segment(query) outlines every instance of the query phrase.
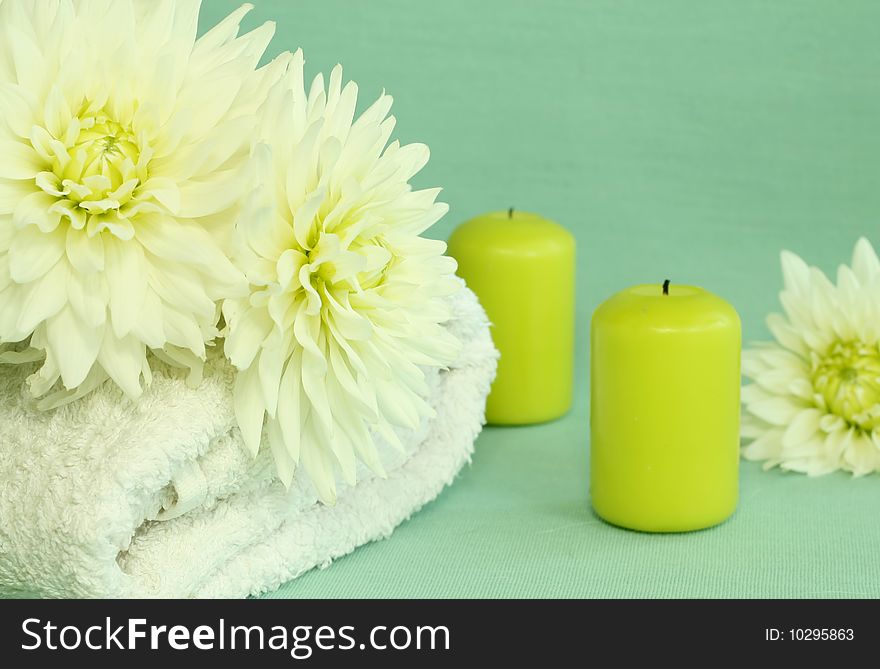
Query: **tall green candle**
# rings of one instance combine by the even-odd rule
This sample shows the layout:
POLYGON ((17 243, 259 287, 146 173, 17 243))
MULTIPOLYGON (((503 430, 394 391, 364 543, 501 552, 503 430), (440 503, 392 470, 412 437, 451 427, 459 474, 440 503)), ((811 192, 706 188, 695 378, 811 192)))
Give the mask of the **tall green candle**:
POLYGON ((616 525, 644 531, 661 532, 696 530, 718 524, 734 512, 738 491, 740 362, 741 330, 739 316, 730 304, 703 289, 666 283, 662 285, 641 285, 622 291, 601 305, 593 315, 591 333, 591 494, 593 508, 599 516, 616 525))
POLYGON ((493 340, 501 354, 496 378, 487 401, 487 421, 494 424, 526 424, 546 421, 559 417, 569 409, 572 401, 574 312, 575 241, 572 235, 560 225, 531 213, 510 210, 482 215, 462 224, 449 239, 449 254, 458 261, 459 273, 480 299, 492 324, 493 340))

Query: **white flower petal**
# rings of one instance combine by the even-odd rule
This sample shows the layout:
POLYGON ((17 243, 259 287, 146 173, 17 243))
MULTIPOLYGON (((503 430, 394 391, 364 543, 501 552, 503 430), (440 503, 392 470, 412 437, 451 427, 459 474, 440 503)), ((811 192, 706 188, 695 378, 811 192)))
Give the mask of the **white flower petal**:
POLYGON ((0 216, 11 214, 15 211, 22 199, 33 193, 33 187, 29 182, 21 181, 7 180, 0 177, 0 216))
POLYGON ((839 416, 832 414, 824 414, 821 418, 819 424, 822 430, 829 434, 838 433, 846 427, 846 422, 839 416))
POLYGON ((5 111, 2 120, 13 134, 22 139, 29 139, 34 124, 33 109, 34 102, 33 97, 27 90, 17 84, 0 81, 0 106, 5 111))
POLYGON ((787 428, 783 437, 783 445, 788 448, 794 447, 811 440, 819 429, 820 420, 823 414, 817 409, 806 409, 798 413, 792 418, 790 423, 787 428))
POLYGON ((53 138, 61 138, 64 134, 72 118, 72 114, 66 99, 57 83, 50 88, 45 104, 44 109, 43 120, 45 124, 45 129, 53 138))
POLYGON ((235 383, 234 404, 236 418, 241 431, 244 443, 253 456, 259 451, 265 411, 262 400, 262 395, 260 387, 259 372, 255 366, 241 372, 237 375, 235 383))
POLYGON ((50 207, 49 212, 58 216, 58 224, 65 218, 69 221, 70 229, 74 231, 81 231, 87 226, 87 214, 84 209, 66 200, 58 200, 50 207))
POLYGON ((9 250, 9 271, 11 279, 17 283, 24 284, 29 283, 45 275, 60 259, 65 251, 65 235, 60 229, 46 234, 33 226, 28 226, 16 233, 9 250))
POLYGON ((91 327, 98 327, 106 322, 107 314, 107 306, 109 299, 109 291, 103 276, 96 273, 85 274, 76 272, 70 272, 66 285, 69 303, 76 317, 85 324, 91 327))
POLYGON ((798 378, 792 380, 786 387, 787 392, 797 399, 809 401, 813 397, 814 391, 812 383, 808 380, 804 378, 798 378))
POLYGON ((91 237, 72 227, 67 232, 65 243, 66 254, 69 262, 78 273, 88 275, 103 271, 105 267, 104 236, 98 235, 91 237))
POLYGON ((805 355, 808 349, 803 340, 801 335, 793 328, 778 314, 772 314, 767 317, 767 325, 770 330, 778 342, 784 347, 797 354, 805 355))
POLYGON ((765 431, 761 436, 753 440, 743 448, 743 453, 744 457, 750 460, 766 460, 770 459, 777 460, 780 458, 783 449, 782 440, 783 430, 777 428, 773 428, 765 431))
POLYGON ((31 283, 22 306, 17 326, 18 331, 31 331, 40 323, 50 318, 59 312, 67 302, 67 293, 66 289, 69 278, 68 266, 64 262, 59 262, 41 278, 31 283))
POLYGON ((170 263, 153 258, 147 265, 148 285, 161 299, 164 304, 176 309, 182 313, 187 312, 198 322, 209 320, 213 324, 216 320, 216 309, 203 276, 185 265, 170 263))
POLYGON ((331 450, 325 446, 326 442, 325 436, 318 432, 315 420, 311 417, 306 420, 302 437, 301 450, 301 462, 308 473, 309 477, 315 488, 319 498, 327 504, 332 505, 336 503, 336 486, 334 469, 336 462, 331 450))
MULTIPOLYGON (((162 308, 162 325, 167 344, 178 347, 201 359, 205 358, 205 342, 214 336, 214 330, 201 328, 198 321, 194 320, 190 314, 183 313, 177 309, 163 303, 162 308)), ((163 348, 168 349, 167 345, 163 348)))
POLYGON ((857 242, 853 253, 852 266, 853 271, 861 283, 868 284, 876 280, 880 275, 880 262, 872 245, 866 238, 862 237, 857 242))
MULTIPOLYGON (((120 241, 108 236, 104 242, 106 275, 114 277, 107 282, 109 289, 109 306, 113 330, 117 338, 122 338, 130 333, 140 313, 144 301, 147 288, 147 269, 142 248, 136 244, 120 241)), ((107 370, 111 377, 115 379, 114 374, 107 370)))
POLYGON ((141 378, 142 362, 145 354, 143 342, 136 337, 130 335, 119 338, 107 331, 98 355, 98 360, 105 371, 122 390, 132 399, 137 399, 142 393, 141 378))
POLYGON ((750 403, 747 409, 752 413, 772 425, 785 426, 804 408, 789 399, 784 397, 774 397, 767 400, 750 403))
POLYGON ((809 269, 805 262, 798 256, 791 252, 784 250, 780 256, 785 287, 798 296, 808 296, 810 293, 809 269))
POLYGON ((842 422, 834 431, 829 431, 825 439, 824 449, 829 462, 833 463, 836 469, 841 468, 843 455, 850 444, 852 439, 852 430, 842 422))
POLYGON ((161 203, 171 214, 178 215, 181 209, 181 200, 182 196, 178 184, 173 180, 167 177, 153 176, 141 185, 139 198, 150 197, 161 203))
POLYGON ((30 225, 36 226, 43 232, 53 232, 58 226, 61 218, 60 214, 51 210, 57 199, 41 191, 36 191, 22 198, 17 204, 13 213, 12 222, 15 227, 20 228, 30 225))
POLYGON ((265 310, 254 308, 245 312, 230 323, 230 331, 224 342, 224 352, 229 359, 238 369, 247 369, 255 358, 265 339, 272 329, 273 325, 271 320, 265 310))
POLYGON ((864 476, 880 469, 880 450, 870 437, 862 432, 852 432, 851 440, 843 456, 844 462, 855 476, 864 476))
POLYGON ((297 463, 291 456, 288 451, 284 436, 277 419, 269 419, 267 422, 267 432, 268 440, 276 466, 279 478, 287 490, 291 486, 297 463))
POLYGON ((283 370, 284 356, 279 342, 264 346, 259 357, 258 366, 264 406, 270 418, 275 418, 279 393, 279 387, 283 370))
POLYGON ((238 36, 241 20, 253 9, 253 5, 243 4, 197 40, 194 49, 195 57, 209 58, 214 56, 220 48, 232 41, 238 36))
POLYGON ((356 452, 353 445, 349 439, 345 430, 336 430, 334 433, 334 438, 330 440, 331 450, 336 459, 343 478, 348 485, 353 486, 356 484, 356 478, 357 459, 356 452))
POLYGON ((311 249, 311 242, 310 238, 312 229, 318 212, 324 201, 325 192, 318 192, 303 204, 296 212, 294 216, 293 226, 294 234, 298 243, 302 249, 311 249))
POLYGON ((74 389, 85 380, 97 358, 103 339, 103 329, 89 327, 77 318, 70 307, 67 307, 47 321, 47 333, 48 343, 57 354, 57 363, 64 386, 68 389, 74 389))
POLYGON ((30 333, 17 329, 23 303, 27 293, 15 285, 9 285, 0 290, 0 340, 8 342, 16 342, 24 340, 30 333))
POLYGON ((282 434, 285 445, 285 450, 294 463, 299 462, 302 423, 308 415, 308 407, 303 407, 301 375, 301 351, 297 350, 292 355, 286 365, 282 378, 278 401, 278 411, 277 418, 282 434))
POLYGON ((46 170, 46 163, 37 153, 30 144, 17 141, 0 139, 0 155, 2 159, 0 163, 0 178, 16 180, 33 180, 38 173, 46 170))
POLYGON ((207 216, 229 209, 243 197, 248 180, 247 176, 237 169, 215 172, 210 179, 186 182, 180 186, 180 195, 181 201, 178 215, 185 218, 195 218, 207 216))
POLYGON ((131 332, 149 348, 154 349, 160 349, 167 340, 163 320, 163 311, 161 299, 152 288, 148 288, 145 295, 141 316, 134 325, 131 332))

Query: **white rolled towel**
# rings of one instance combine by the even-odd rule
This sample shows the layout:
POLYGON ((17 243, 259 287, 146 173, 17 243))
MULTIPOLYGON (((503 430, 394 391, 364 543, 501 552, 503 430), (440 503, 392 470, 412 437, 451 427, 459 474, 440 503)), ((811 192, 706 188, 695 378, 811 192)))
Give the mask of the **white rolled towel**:
POLYGON ((0 366, 0 592, 7 596, 82 597, 239 597, 266 592, 316 566, 322 566, 368 542, 388 536, 394 528, 440 492, 469 460, 484 419, 485 401, 498 361, 483 309, 470 291, 463 288, 451 298, 453 317, 448 326, 463 342, 462 352, 453 366, 431 376, 431 403, 437 415, 416 431, 400 431, 406 447, 403 453, 377 441, 388 476, 383 480, 361 466, 356 486, 341 485, 335 506, 322 505, 300 469, 289 492, 276 479, 267 445, 254 460, 245 453, 233 416, 231 368, 217 355, 209 361, 204 382, 196 389, 188 388, 178 372, 166 368, 156 372, 152 383, 138 403, 129 402, 110 383, 77 402, 46 413, 34 410, 23 381, 30 369, 0 366))

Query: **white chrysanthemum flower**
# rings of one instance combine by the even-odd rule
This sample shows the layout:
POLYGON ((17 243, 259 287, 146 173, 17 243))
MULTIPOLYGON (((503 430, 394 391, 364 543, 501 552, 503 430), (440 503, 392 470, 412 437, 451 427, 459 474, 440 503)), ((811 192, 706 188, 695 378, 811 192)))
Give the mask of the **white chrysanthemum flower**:
POLYGON ((296 52, 287 78, 267 103, 258 157, 264 190, 253 198, 239 228, 241 249, 238 259, 252 286, 249 298, 225 301, 223 311, 229 326, 224 351, 239 371, 235 392, 236 415, 246 443, 254 453, 259 449, 264 422, 280 478, 288 486, 300 460, 322 500, 335 500, 337 466, 347 481, 354 483, 357 457, 382 476, 383 472, 370 430, 399 446, 395 426, 414 428, 434 413, 425 399, 428 391, 423 367, 440 367, 453 360, 460 344, 441 326, 450 316, 444 297, 457 289, 454 260, 444 255, 445 243, 419 236, 448 210, 446 205, 434 202, 440 189, 413 191, 408 182, 428 161, 428 148, 422 144, 387 144, 395 122, 388 114, 392 100, 385 94, 353 122, 358 88, 353 82, 342 87, 342 68, 334 68, 327 88, 319 75, 306 94, 303 83, 302 53, 296 52))
POLYGON ((2 355, 5 362, 44 359, 42 367, 29 381, 35 397, 56 390, 42 405, 51 406, 83 394, 109 377, 131 397, 137 397, 150 377, 147 350, 198 372, 207 342, 217 335, 218 300, 246 292, 246 281, 220 248, 231 235, 239 199, 243 197, 256 112, 285 69, 290 54, 261 69, 256 68, 275 30, 269 23, 239 38, 239 22, 250 7, 244 5, 197 41, 198 0, 155 2, 149 0, 4 0, 0 6, 0 343, 22 342, 2 355))
POLYGON ((836 286, 818 268, 808 266, 797 256, 787 251, 781 254, 785 288, 779 296, 786 316, 775 314, 768 317, 768 325, 777 341, 744 352, 742 372, 754 382, 743 389, 744 418, 743 435, 754 440, 743 449, 746 458, 766 461, 766 467, 776 466, 817 476, 842 468, 859 476, 880 470, 880 262, 870 243, 864 237, 856 244, 851 267, 839 267, 836 286))

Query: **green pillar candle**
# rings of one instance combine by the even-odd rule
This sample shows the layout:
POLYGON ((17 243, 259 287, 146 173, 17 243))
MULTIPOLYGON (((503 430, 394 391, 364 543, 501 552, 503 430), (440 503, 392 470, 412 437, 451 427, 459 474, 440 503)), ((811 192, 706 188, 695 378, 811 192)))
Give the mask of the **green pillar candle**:
POLYGON ((642 531, 663 532, 696 530, 718 524, 734 512, 738 491, 740 360, 741 333, 739 316, 730 304, 701 288, 666 283, 662 285, 641 285, 622 291, 601 305, 593 315, 591 333, 591 502, 597 514, 613 524, 642 531))
POLYGON ((460 274, 480 299, 492 324, 492 337, 501 354, 497 375, 487 402, 487 421, 494 424, 530 424, 555 419, 568 411, 572 401, 574 310, 575 246, 574 237, 561 226, 535 214, 510 210, 486 214, 463 223, 449 239, 449 254, 457 260, 460 274))

